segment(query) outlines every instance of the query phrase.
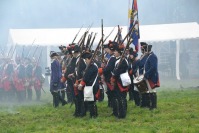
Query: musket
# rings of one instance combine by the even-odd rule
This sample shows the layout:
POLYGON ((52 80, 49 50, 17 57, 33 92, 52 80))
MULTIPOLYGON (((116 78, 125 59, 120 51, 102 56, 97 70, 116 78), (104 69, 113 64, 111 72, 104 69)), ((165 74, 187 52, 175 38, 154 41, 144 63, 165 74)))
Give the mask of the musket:
POLYGON ((79 45, 81 47, 85 46, 84 45, 85 39, 88 33, 89 32, 85 32, 81 42, 79 45))
POLYGON ((115 27, 114 27, 110 33, 109 32, 109 36, 108 34, 107 37, 103 40, 103 44, 105 42, 112 33, 114 31, 115 27))
MULTIPOLYGON (((125 40, 126 40, 129 35, 131 35, 132 31, 134 28, 137 23, 138 25, 138 21, 136 21, 129 31, 125 37, 119 45, 123 44, 125 40)), ((125 55, 126 49, 129 47, 130 43, 127 43, 127 44, 123 52, 119 61, 118 66, 120 65, 125 55)))
MULTIPOLYGON (((81 51, 78 62, 77 63, 77 73, 79 71, 80 63, 83 52, 83 49, 84 45, 82 43, 81 47, 81 51)), ((87 32, 86 31, 84 36, 86 36, 87 32)), ((85 39, 85 38, 84 37, 84 39, 85 39)))
POLYGON ((104 37, 103 30, 103 19, 101 20, 101 24, 102 36, 102 41, 101 45, 102 55, 102 63, 104 60, 104 47, 103 46, 104 42, 103 37, 104 37))
POLYGON ((117 38, 117 43, 119 39, 119 29, 120 31, 119 26, 118 24, 118 31, 113 41, 114 42, 115 42, 117 38))
POLYGON ((89 49, 91 50, 93 44, 96 36, 97 34, 96 32, 91 42, 89 49))
MULTIPOLYGON (((103 41, 102 43, 104 44, 104 43, 112 33, 114 31, 115 27, 111 30, 111 31, 103 41)), ((102 54, 102 62, 104 62, 104 54, 102 54)), ((102 47, 103 47, 103 46, 102 45, 102 47)))
MULTIPOLYGON (((89 24, 89 26, 86 30, 85 32, 89 32, 90 28, 91 28, 93 24, 92 22, 90 26, 89 24)), ((84 33, 78 42, 79 45, 80 43, 83 39, 84 37, 84 33)))
POLYGON ((79 30, 77 34, 75 36, 72 42, 72 44, 73 44, 81 30, 83 26, 82 24, 82 26, 79 30))
POLYGON ((23 45, 22 52, 22 53, 21 57, 24 58, 24 53, 25 45, 23 45))
POLYGON ((114 42, 115 42, 118 36, 118 33, 117 33, 113 41, 114 42))
POLYGON ((43 88, 42 86, 41 88, 44 93, 46 93, 43 88))
POLYGON ((7 57, 9 57, 9 55, 12 49, 12 46, 11 46, 9 51, 7 57))
POLYGON ((3 50, 0 46, 0 51, 2 55, 3 57, 4 55, 3 50))
POLYGON ((30 49, 31 50, 34 43, 36 39, 34 39, 32 43, 30 48, 29 48, 27 53, 28 53, 27 57, 29 57, 30 53, 30 49))
POLYGON ((11 55, 11 59, 12 58, 16 49, 17 44, 16 44, 13 51, 11 55))
POLYGON ((37 67, 38 65, 39 61, 42 55, 43 48, 42 48, 37 61, 36 64, 37 67))
MULTIPOLYGON (((118 44, 121 40, 120 39, 122 38, 120 38, 122 35, 121 36, 122 28, 120 28, 119 24, 118 26, 118 35, 117 40, 118 44)), ((128 37, 127 35, 127 39, 128 41, 128 37)))
POLYGON ((84 76, 91 64, 94 60, 96 55, 97 55, 97 52, 99 48, 101 43, 102 43, 102 36, 95 50, 93 56, 92 54, 91 60, 87 66, 86 67, 85 72, 83 76, 84 78, 84 76))
POLYGON ((35 54, 39 46, 40 45, 37 45, 34 52, 32 57, 34 57, 35 54))
POLYGON ((119 36, 120 28, 118 24, 118 28, 117 39, 117 43, 119 43, 119 36))
POLYGON ((90 35, 89 33, 86 44, 86 48, 88 48, 93 34, 93 33, 92 31, 90 35))

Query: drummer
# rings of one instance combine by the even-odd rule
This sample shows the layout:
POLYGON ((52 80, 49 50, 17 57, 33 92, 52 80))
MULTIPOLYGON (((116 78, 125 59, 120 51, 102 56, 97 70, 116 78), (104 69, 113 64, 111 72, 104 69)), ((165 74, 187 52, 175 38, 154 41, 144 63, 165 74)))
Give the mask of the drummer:
MULTIPOLYGON (((138 76, 141 75, 145 74, 144 73, 144 66, 148 57, 148 55, 146 51, 145 46, 149 46, 148 45, 146 42, 142 42, 140 43, 141 47, 141 50, 142 54, 138 62, 139 69, 138 73, 139 72, 138 76)), ((147 92, 142 92, 141 95, 141 100, 140 107, 142 108, 146 108, 144 107, 149 108, 150 108, 149 95, 149 93, 147 92)))
POLYGON ((155 87, 156 88, 160 86, 158 70, 158 60, 156 55, 151 51, 152 47, 152 45, 145 45, 144 48, 145 49, 147 54, 148 54, 148 57, 145 63, 144 70, 144 79, 146 79, 146 82, 149 90, 147 94, 151 95, 148 97, 150 97, 149 101, 146 102, 150 104, 150 109, 154 109, 157 108, 157 96, 155 87))

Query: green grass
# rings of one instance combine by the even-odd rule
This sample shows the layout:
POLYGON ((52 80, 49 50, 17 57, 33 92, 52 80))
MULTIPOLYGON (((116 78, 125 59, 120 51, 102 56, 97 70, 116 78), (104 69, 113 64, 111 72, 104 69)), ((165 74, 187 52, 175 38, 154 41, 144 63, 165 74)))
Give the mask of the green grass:
POLYGON ((56 109, 52 107, 52 98, 50 93, 46 93, 42 98, 42 102, 35 102, 25 103, 20 105, 12 104, 0 103, 0 133, 19 133, 23 132, 27 133, 31 132, 46 133, 58 133, 75 132, 79 133, 90 132, 111 132, 116 133, 116 132, 153 133, 199 133, 199 89, 195 88, 174 89, 170 88, 164 88, 158 90, 158 108, 152 111, 136 107, 132 101, 128 101, 128 106, 127 117, 124 119, 118 119, 113 116, 110 116, 111 112, 111 108, 107 108, 107 101, 97 103, 99 116, 95 119, 90 119, 88 112, 86 117, 82 118, 76 118, 72 116, 74 109, 74 105, 70 109, 70 105, 60 106, 56 109))

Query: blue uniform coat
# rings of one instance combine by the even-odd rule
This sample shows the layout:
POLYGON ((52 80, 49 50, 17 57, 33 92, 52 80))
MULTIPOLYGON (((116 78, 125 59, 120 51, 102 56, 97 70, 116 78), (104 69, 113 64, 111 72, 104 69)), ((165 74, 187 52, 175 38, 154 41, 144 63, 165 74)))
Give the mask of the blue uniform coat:
POLYGON ((147 61, 146 59, 145 70, 144 78, 145 78, 151 81, 155 84, 158 84, 159 79, 158 68, 158 60, 156 55, 152 52, 149 54, 147 61))
POLYGON ((59 69, 61 69, 59 61, 55 59, 55 61, 54 59, 51 63, 51 76, 50 87, 50 91, 57 91, 59 89, 60 81, 62 75, 61 74, 61 70, 59 69))

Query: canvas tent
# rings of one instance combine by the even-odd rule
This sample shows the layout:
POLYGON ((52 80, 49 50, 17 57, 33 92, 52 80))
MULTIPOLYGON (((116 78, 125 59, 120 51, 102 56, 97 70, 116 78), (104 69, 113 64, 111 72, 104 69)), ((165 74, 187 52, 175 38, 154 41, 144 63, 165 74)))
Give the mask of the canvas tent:
MULTIPOLYGON (((176 76, 180 81, 179 67, 180 45, 180 41, 183 40, 188 39, 199 38, 199 26, 196 22, 192 22, 190 23, 182 23, 170 24, 148 25, 141 25, 140 28, 140 41, 151 42, 159 42, 172 41, 176 41, 176 76)), ((16 45, 14 44, 23 45, 31 45, 33 41, 34 40, 35 40, 34 44, 37 45, 47 46, 48 51, 50 51, 50 47, 48 46, 53 46, 66 45, 72 42, 73 39, 79 30, 79 28, 68 28, 66 29, 10 29, 8 39, 8 44, 6 45, 16 45)), ((89 32, 98 33, 94 43, 97 44, 100 39, 101 35, 101 27, 97 27, 99 28, 91 28, 89 32)), ((104 27, 104 34, 105 36, 109 34, 114 27, 104 27)), ((122 32, 123 38, 127 32, 128 28, 127 26, 122 26, 122 32)), ((115 28, 115 29, 111 35, 107 40, 107 42, 110 38, 110 40, 114 38, 117 32, 117 28, 115 28)), ((82 28, 81 33, 80 31, 79 35, 76 40, 79 40, 81 36, 87 28, 82 28)))

